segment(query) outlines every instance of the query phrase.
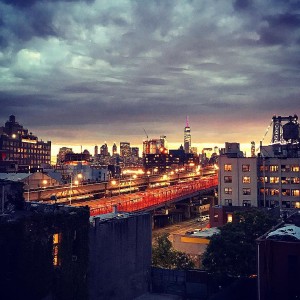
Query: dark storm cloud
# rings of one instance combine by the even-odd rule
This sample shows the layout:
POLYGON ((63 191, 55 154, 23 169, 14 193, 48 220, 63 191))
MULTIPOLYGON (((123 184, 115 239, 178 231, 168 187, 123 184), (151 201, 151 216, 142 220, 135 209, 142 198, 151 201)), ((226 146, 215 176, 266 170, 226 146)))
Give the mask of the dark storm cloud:
POLYGON ((1 0, 0 2, 2 2, 16 7, 25 8, 30 7, 36 4, 37 3, 58 2, 78 2, 83 1, 89 3, 91 3, 95 1, 93 0, 1 0))
POLYGON ((285 14, 271 15, 263 17, 263 21, 267 22, 267 25, 263 26, 258 32, 260 34, 262 42, 268 45, 285 44, 291 44, 300 42, 299 37, 300 17, 300 13, 298 14, 287 13, 285 14), (296 39, 294 38, 296 34, 296 39))
POLYGON ((251 0, 237 0, 233 2, 233 7, 234 5, 235 10, 240 11, 247 10, 252 7, 252 5, 253 1, 251 0))
POLYGON ((261 1, 257 0, 209 1, 150 0, 146 1, 106 1, 102 0, 88 1, 0 1, 0 104, 0 116, 4 123, 10 114, 15 114, 20 122, 31 128, 43 127, 51 139, 66 126, 75 130, 85 138, 86 132, 91 132, 96 128, 106 128, 104 134, 111 135, 134 134, 144 126, 150 127, 153 132, 168 133, 181 139, 185 116, 189 116, 200 135, 193 140, 201 139, 201 133, 208 132, 215 137, 217 128, 230 131, 233 122, 238 120, 242 132, 244 120, 248 134, 256 134, 252 128, 257 128, 253 122, 264 121, 274 114, 283 114, 299 113, 299 70, 300 10, 299 1, 261 1))

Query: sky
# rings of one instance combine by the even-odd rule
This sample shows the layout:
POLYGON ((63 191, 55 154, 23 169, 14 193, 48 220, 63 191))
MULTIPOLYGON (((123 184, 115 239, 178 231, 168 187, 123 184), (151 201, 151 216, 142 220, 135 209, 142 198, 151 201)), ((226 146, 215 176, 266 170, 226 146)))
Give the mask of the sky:
MULTIPOLYGON (((217 145, 227 142, 238 142, 242 144, 259 143, 270 123, 273 115, 289 116, 300 113, 300 1, 296 0, 134 0, 13 0, 0 0, 0 126, 4 125, 12 113, 18 122, 42 139, 52 141, 53 147, 82 145, 86 148, 106 142, 111 146, 114 142, 129 141, 133 145, 140 145, 146 138, 145 130, 151 139, 165 134, 169 143, 179 145, 183 143, 183 132, 187 115, 191 126, 192 145, 208 144, 217 145)), ((270 135, 264 143, 268 144, 271 139, 270 135)))

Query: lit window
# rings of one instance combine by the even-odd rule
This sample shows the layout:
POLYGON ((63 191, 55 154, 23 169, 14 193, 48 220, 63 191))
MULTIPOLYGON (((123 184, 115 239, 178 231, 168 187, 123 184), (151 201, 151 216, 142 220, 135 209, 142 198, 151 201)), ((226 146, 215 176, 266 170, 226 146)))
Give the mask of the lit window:
POLYGON ((53 234, 53 265, 56 266, 60 266, 60 256, 59 258, 60 253, 61 235, 60 233, 57 233, 53 234))
POLYGON ((269 191, 269 195, 274 196, 278 196, 279 194, 279 189, 270 189, 269 191))
POLYGON ((232 165, 230 164, 225 164, 224 167, 224 171, 232 171, 232 165))
POLYGON ((278 165, 270 165, 269 168, 270 168, 270 172, 277 172, 278 170, 278 165))
POLYGON ((227 216, 227 220, 228 224, 230 222, 232 222, 232 217, 233 217, 232 213, 228 213, 227 216))
POLYGON ((232 188, 228 187, 227 187, 225 188, 224 189, 224 193, 226 194, 230 194, 231 196, 232 192, 232 188))
POLYGON ((259 177, 259 180, 262 184, 263 182, 267 183, 268 181, 268 177, 259 177))
POLYGON ((232 183, 232 176, 224 176, 224 183, 232 183))
POLYGON ((248 164, 243 164, 242 167, 242 171, 245 172, 249 172, 250 170, 250 165, 248 164))
POLYGON ((292 177, 291 180, 291 184, 299 184, 300 182, 300 178, 298 177, 292 177))
POLYGON ((291 171, 294 172, 299 172, 299 166, 294 165, 293 167, 292 165, 291 171))
POLYGON ((271 175, 270 179, 270 183, 276 184, 279 183, 279 177, 272 177, 271 175))
POLYGON ((300 206, 300 202, 292 202, 293 209, 294 208, 298 208, 299 210, 300 206))
POLYGON ((249 176, 243 176, 242 181, 243 183, 247 184, 251 182, 251 180, 249 176))
POLYGON ((292 196, 299 197, 300 195, 300 190, 298 189, 292 189, 291 192, 292 196))

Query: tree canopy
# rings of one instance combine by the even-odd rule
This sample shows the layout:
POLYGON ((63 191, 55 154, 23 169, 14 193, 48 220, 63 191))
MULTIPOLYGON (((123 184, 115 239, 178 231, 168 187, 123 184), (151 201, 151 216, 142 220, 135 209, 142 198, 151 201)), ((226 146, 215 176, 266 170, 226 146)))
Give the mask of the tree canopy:
POLYGON ((172 248, 172 244, 168 238, 169 234, 165 233, 156 237, 153 245, 152 252, 152 265, 156 267, 172 269, 190 269, 195 267, 193 260, 186 254, 182 252, 176 250, 172 248))
POLYGON ((234 223, 228 223, 221 228, 220 229, 220 233, 212 236, 211 240, 202 259, 202 264, 207 271, 216 275, 227 275, 237 277, 249 276, 252 274, 256 274, 256 244, 255 240, 276 225, 278 221, 278 219, 270 214, 261 210, 253 209, 252 210, 240 212, 235 212, 234 223))

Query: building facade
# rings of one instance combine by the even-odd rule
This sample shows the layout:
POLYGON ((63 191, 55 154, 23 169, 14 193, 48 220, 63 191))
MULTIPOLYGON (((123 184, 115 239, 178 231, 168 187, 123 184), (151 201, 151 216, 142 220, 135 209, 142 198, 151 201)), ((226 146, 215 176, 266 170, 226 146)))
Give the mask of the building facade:
POLYGON ((39 139, 17 122, 14 115, 10 115, 9 119, 5 124, 5 126, 0 128, 0 150, 4 155, 6 160, 10 160, 15 161, 20 165, 26 165, 34 168, 38 168, 43 164, 50 164, 51 160, 51 142, 49 141, 45 142, 39 139))
POLYGON ((238 157, 229 157, 225 155, 221 155, 219 158, 219 183, 218 187, 219 197, 219 204, 229 206, 257 206, 257 163, 256 158, 238 157))
POLYGON ((131 156, 131 152, 130 143, 128 142, 120 142, 120 156, 125 158, 129 158, 131 156))
POLYGON ((278 145, 262 146, 260 152, 257 157, 246 157, 239 151, 239 147, 229 145, 229 151, 225 148, 219 158, 219 204, 226 206, 241 206, 278 207, 286 209, 300 208, 300 149, 294 148, 294 151, 284 151, 289 145, 282 145, 282 151, 278 152, 278 145))
POLYGON ((188 116, 186 120, 186 125, 184 129, 184 149, 185 153, 190 153, 191 149, 191 130, 189 125, 188 116))

